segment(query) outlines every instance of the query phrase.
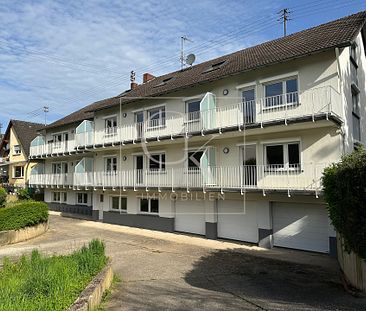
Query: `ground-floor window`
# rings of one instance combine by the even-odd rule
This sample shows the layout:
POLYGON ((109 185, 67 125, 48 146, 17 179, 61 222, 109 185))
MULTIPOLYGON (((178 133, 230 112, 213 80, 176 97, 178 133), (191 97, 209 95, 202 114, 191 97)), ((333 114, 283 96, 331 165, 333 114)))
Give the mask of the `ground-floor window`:
POLYGON ((159 200, 157 199, 140 199, 140 212, 145 213, 159 214, 159 200))
POLYGON ((14 169, 13 177, 16 178, 23 178, 24 176, 24 167, 22 166, 15 166, 14 169))
POLYGON ((116 196, 112 196, 111 198, 111 202, 110 204, 111 210, 118 211, 127 212, 127 199, 126 197, 116 196))
POLYGON ((67 193, 65 192, 52 192, 52 202, 63 203, 67 202, 67 193))
POLYGON ((77 193, 77 204, 87 204, 88 202, 88 194, 86 193, 77 193))

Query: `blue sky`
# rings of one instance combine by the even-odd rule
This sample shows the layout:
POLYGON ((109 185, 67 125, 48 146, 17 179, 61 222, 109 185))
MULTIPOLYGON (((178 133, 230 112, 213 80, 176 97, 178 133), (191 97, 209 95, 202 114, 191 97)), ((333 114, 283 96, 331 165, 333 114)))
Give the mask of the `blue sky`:
POLYGON ((0 0, 0 121, 5 129, 10 118, 41 122, 45 119, 39 108, 49 106, 48 122, 53 121, 92 102, 118 94, 128 88, 130 71, 136 70, 137 83, 141 81, 142 73, 147 72, 157 75, 179 69, 180 36, 187 35, 194 43, 187 43, 186 50, 197 55, 196 63, 278 37, 282 35, 282 27, 277 21, 276 13, 287 6, 292 12, 288 28, 290 33, 366 9, 366 0, 300 0, 296 1, 232 0, 196 0, 100 1, 96 0, 80 1, 28 1, 0 0))

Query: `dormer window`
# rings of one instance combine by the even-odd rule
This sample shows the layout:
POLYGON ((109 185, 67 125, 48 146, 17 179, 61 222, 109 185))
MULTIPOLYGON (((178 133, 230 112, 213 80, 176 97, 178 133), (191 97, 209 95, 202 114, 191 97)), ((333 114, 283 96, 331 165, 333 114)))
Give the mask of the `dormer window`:
POLYGON ((201 73, 207 73, 221 68, 226 62, 226 60, 224 60, 219 62, 209 65, 211 66, 201 73))
POLYGON ((170 81, 175 77, 170 77, 163 79, 162 82, 154 86, 154 87, 158 87, 166 85, 166 84, 170 81))

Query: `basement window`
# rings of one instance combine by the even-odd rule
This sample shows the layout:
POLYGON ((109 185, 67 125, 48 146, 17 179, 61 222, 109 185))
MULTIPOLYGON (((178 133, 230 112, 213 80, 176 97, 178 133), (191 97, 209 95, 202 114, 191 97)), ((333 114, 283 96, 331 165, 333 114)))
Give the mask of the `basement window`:
POLYGON ((159 200, 157 199, 140 199, 140 212, 145 213, 158 214, 159 212, 159 200))
POLYGON ((218 62, 210 65, 206 70, 202 72, 203 74, 206 73, 211 72, 215 70, 220 69, 226 62, 226 60, 225 60, 218 62))

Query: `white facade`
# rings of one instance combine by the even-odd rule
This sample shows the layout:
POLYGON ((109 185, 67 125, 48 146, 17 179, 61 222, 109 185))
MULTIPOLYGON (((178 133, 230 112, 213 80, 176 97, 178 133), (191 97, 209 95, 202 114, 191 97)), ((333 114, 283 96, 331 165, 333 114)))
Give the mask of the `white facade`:
POLYGON ((213 238, 226 238, 269 246, 273 245, 322 252, 332 252, 329 241, 336 235, 329 222, 322 196, 321 175, 325 167, 341 158, 342 154, 353 151, 354 145, 366 143, 365 73, 366 63, 364 45, 360 34, 355 40, 356 52, 351 59, 351 47, 336 49, 255 70, 172 93, 162 98, 146 99, 112 108, 96 111, 93 119, 47 131, 43 144, 33 144, 30 154, 35 158, 45 158, 44 174, 32 174, 30 182, 34 186, 45 188, 45 200, 54 207, 72 211, 72 206, 84 207, 93 218, 108 222, 153 229, 193 233, 213 238), (352 103, 355 99, 356 93, 359 105, 356 109, 352 103), (281 95, 270 95, 281 89, 281 95), (357 77, 354 72, 355 62, 357 66, 357 77))

